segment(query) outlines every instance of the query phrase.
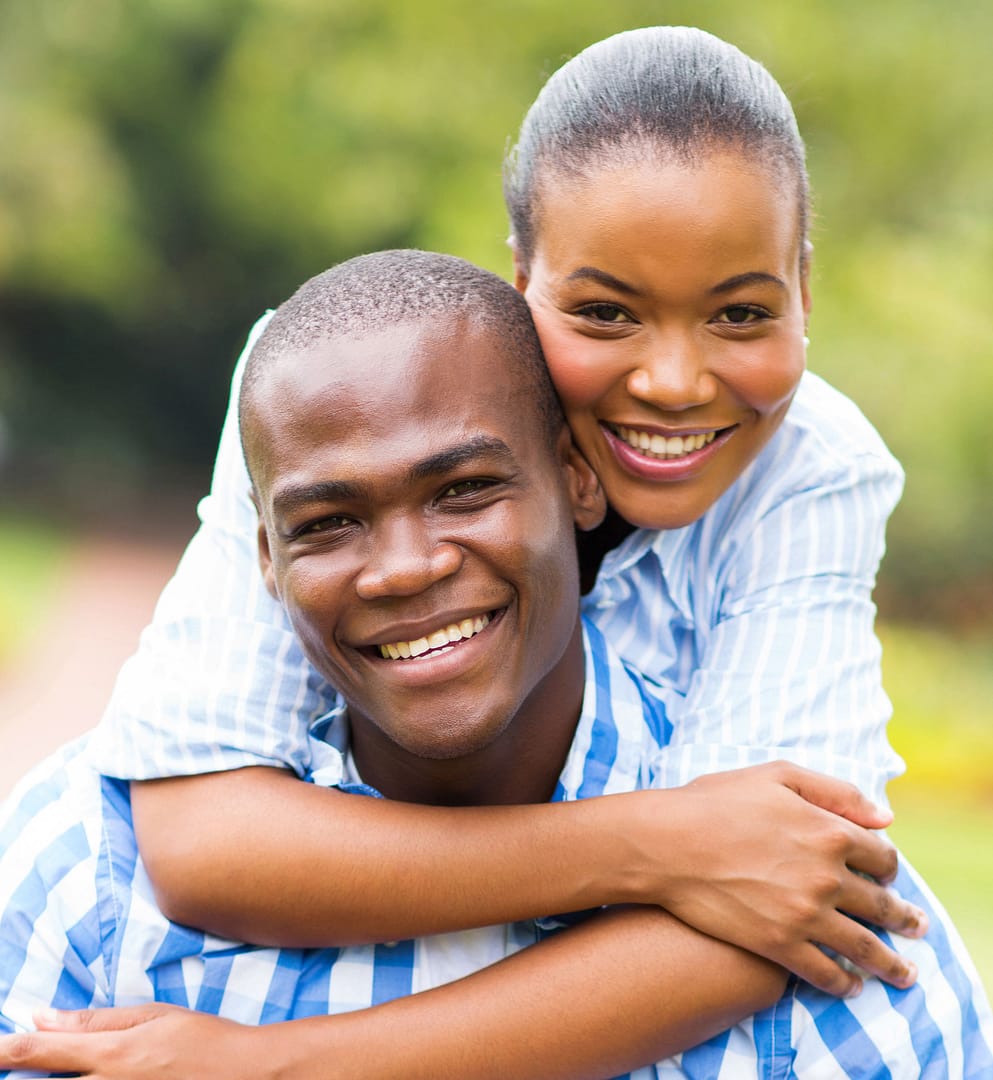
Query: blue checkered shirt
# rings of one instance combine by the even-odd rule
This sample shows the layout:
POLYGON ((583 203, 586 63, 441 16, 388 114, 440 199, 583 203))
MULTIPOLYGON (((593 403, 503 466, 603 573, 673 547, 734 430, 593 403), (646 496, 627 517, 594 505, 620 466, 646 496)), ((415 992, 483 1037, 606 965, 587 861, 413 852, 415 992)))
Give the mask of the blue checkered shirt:
MULTIPOLYGON (((254 1024, 355 1010, 450 981, 509 955, 555 930, 545 921, 530 921, 385 945, 305 950, 250 947, 171 923, 158 910, 134 840, 127 784, 95 773, 79 741, 33 772, 10 797, 0 826, 0 1031, 25 1030, 36 1007, 82 1008, 164 1001, 254 1024)), ((689 1052, 630 1074, 637 1079, 683 1076, 711 1080, 747 1077, 993 1077, 993 1020, 961 940, 926 887, 905 864, 896 885, 901 894, 929 911, 932 928, 926 940, 889 939, 921 968, 919 984, 900 992, 869 978, 860 997, 842 1002, 793 981, 778 1004, 689 1052)), ((672 729, 658 700, 610 648, 595 626, 585 626, 587 684, 577 731, 554 797, 561 801, 656 786, 672 729)), ((311 727, 316 781, 350 783, 338 766, 347 756, 345 716, 337 710, 311 727)))

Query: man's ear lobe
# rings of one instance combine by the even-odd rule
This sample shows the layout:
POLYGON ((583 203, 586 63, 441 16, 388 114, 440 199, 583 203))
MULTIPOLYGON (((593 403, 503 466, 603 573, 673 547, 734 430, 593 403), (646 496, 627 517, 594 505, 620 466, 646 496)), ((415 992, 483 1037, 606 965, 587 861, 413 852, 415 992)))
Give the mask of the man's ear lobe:
POLYGON ((606 514, 606 498, 598 477, 576 445, 568 428, 564 428, 562 437, 563 442, 562 446, 575 525, 582 531, 589 531, 600 525, 606 514))
POLYGON ((525 292, 529 283, 529 275, 522 262, 520 255, 518 246, 515 238, 511 236, 508 241, 512 251, 513 269, 513 284, 515 289, 523 295, 525 292))
POLYGON ((280 600, 274 572, 268 534, 263 521, 258 498, 253 489, 249 494, 259 517, 257 529, 257 542, 259 565, 266 589, 275 600, 280 600))
POLYGON ((281 601, 276 583, 268 536, 265 526, 260 520, 257 531, 259 564, 266 589, 275 600, 281 601))

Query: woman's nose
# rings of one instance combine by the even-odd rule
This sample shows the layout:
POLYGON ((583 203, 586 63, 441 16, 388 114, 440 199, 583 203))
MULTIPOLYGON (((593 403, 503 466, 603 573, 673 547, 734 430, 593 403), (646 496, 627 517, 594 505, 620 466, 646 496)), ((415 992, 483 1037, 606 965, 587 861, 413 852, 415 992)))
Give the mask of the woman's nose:
POLYGON ((704 349, 688 337, 681 336, 672 340, 657 342, 642 356, 627 377, 627 388, 631 396, 663 411, 679 411, 705 404, 715 397, 717 382, 707 363, 704 349))

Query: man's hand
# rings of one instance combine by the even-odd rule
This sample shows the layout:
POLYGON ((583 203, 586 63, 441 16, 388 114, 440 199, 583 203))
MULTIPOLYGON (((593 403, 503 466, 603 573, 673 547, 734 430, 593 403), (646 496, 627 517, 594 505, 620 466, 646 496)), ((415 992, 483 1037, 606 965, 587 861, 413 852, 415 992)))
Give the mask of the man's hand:
POLYGON ((80 1011, 40 1010, 34 1017, 39 1031, 0 1037, 0 1069, 26 1070, 64 1074, 78 1074, 88 1080, 233 1080, 269 1080, 278 1074, 272 1069, 271 1042, 264 1042, 265 1029, 250 1027, 173 1006, 153 1005, 80 1011))
POLYGON ((820 945, 900 989, 916 980, 916 968, 857 920, 906 936, 918 937, 927 932, 927 915, 884 887, 897 874, 897 851, 878 830, 890 824, 893 816, 870 802, 852 785, 782 761, 704 776, 670 793, 667 833, 681 841, 655 860, 665 878, 655 901, 696 929, 776 962, 818 988, 838 996, 852 996, 861 990, 861 980, 823 951, 820 945))

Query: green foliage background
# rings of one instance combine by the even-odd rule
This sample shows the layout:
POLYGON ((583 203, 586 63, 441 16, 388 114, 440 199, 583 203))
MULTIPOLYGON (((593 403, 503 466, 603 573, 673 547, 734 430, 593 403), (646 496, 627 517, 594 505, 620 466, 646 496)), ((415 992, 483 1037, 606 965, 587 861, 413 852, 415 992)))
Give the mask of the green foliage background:
POLYGON ((41 487, 55 505, 102 504, 189 476, 202 484, 211 458, 233 359, 254 316, 285 297, 304 277, 358 251, 409 244, 457 252, 505 274, 509 268, 500 187, 501 154, 544 76, 581 47, 616 30, 656 22, 695 23, 731 40, 768 65, 793 98, 808 145, 817 212, 812 364, 857 399, 908 468, 908 492, 892 524, 882 595, 888 609, 912 615, 941 611, 961 621, 993 610, 993 447, 987 414, 993 398, 993 307, 985 302, 993 259, 993 134, 991 130, 993 6, 966 0, 687 2, 462 0, 90 0, 0 4, 0 414, 7 429, 6 487, 22 497, 41 487))

